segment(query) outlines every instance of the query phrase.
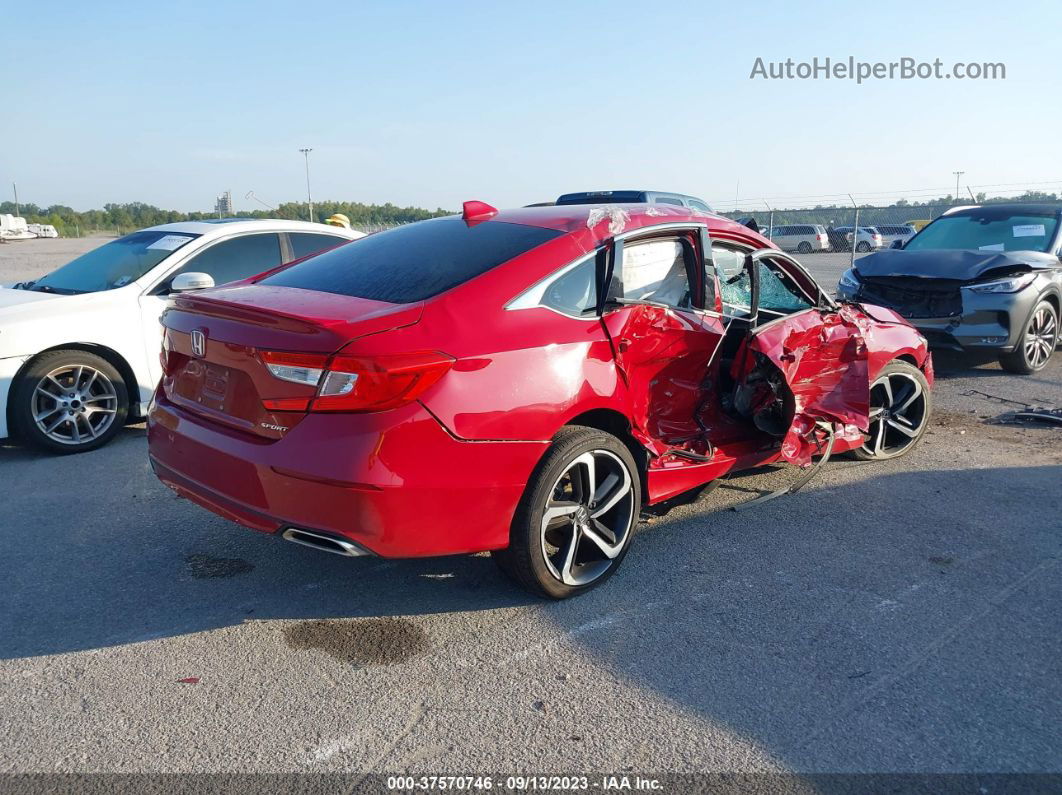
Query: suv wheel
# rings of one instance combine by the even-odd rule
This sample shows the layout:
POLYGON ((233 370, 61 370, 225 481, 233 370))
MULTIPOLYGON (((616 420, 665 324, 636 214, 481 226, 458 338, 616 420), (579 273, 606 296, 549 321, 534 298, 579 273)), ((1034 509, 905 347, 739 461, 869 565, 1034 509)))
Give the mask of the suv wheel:
POLYGON ((904 455, 914 448, 926 430, 932 408, 932 400, 927 380, 919 369, 904 361, 894 360, 885 367, 871 386, 870 398, 869 431, 864 445, 852 451, 855 457, 862 460, 884 460, 904 455))
POLYGON ((59 453, 79 453, 98 448, 109 441, 124 425, 128 411, 128 396, 122 376, 110 363, 97 355, 77 350, 59 350, 43 354, 31 362, 18 377, 14 386, 10 410, 13 428, 23 440, 46 450, 59 453))
POLYGON ((1058 313, 1049 301, 1041 301, 1034 308, 1027 322, 1020 342, 1014 352, 1000 355, 1000 363, 1005 370, 1019 374, 1032 374, 1045 367, 1059 340, 1059 324, 1058 313))
POLYGON ((856 252, 866 252, 870 251, 871 245, 866 241, 860 241, 856 246, 856 252))
POLYGON ((573 426, 563 429, 536 468, 513 519, 509 548, 491 553, 503 571, 533 593, 556 599, 571 597, 601 584, 617 570, 629 548, 640 511, 640 477, 632 454, 617 437, 593 428, 573 426))
POLYGON ((799 244, 797 249, 799 253, 805 254, 810 253, 812 249, 811 245, 806 241, 804 241, 799 244))

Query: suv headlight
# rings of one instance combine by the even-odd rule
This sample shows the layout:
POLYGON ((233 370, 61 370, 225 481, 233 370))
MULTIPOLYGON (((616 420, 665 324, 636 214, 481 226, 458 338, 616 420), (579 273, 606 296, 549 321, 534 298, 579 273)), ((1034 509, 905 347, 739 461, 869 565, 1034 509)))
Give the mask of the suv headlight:
POLYGON ((843 273, 839 280, 839 287, 855 290, 859 289, 861 287, 861 283, 853 270, 849 269, 843 273))
POLYGON ((967 287, 970 291, 980 294, 1002 294, 1018 292, 1028 286, 1036 277, 1036 273, 1027 273, 1019 275, 969 286, 967 287))

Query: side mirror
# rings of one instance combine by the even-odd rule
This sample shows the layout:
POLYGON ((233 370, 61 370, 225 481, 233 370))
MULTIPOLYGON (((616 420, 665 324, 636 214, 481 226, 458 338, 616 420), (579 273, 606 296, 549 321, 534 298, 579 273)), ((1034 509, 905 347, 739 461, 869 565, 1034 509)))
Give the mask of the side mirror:
POLYGON ((902 249, 904 242, 902 239, 896 239, 891 244, 890 248, 895 249, 902 249))
POLYGON ((198 272, 185 272, 174 277, 170 285, 170 291, 176 293, 210 288, 215 286, 214 280, 209 274, 198 272))

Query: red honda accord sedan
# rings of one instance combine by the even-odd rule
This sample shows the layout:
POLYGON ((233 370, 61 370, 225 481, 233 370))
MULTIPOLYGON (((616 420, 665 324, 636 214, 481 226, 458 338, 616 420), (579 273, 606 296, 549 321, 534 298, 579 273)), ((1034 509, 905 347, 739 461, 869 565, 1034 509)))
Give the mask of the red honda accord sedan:
POLYGON ((177 296, 164 314, 163 376, 148 421, 151 462, 159 478, 181 495, 246 527, 339 554, 402 557, 491 551, 503 570, 533 592, 560 599, 598 585, 616 570, 629 548, 641 507, 667 501, 735 471, 785 460, 805 468, 816 455, 848 451, 862 458, 892 458, 910 450, 928 425, 932 366, 924 339, 899 316, 883 308, 835 303, 799 264, 752 230, 722 217, 665 205, 557 206, 502 211, 469 201, 462 215, 433 219, 382 232, 230 286, 177 296))

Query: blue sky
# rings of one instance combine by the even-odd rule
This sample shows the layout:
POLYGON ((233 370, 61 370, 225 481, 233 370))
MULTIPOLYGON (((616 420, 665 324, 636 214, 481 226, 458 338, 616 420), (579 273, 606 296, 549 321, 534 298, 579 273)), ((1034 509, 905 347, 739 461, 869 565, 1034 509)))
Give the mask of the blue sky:
POLYGON ((745 198, 950 188, 958 168, 969 185, 1047 182, 1047 190, 1062 190, 1057 140, 1062 121, 1058 32, 1062 27, 1062 2, 860 3, 791 2, 743 4, 599 2, 475 3, 218 3, 187 0, 179 5, 100 2, 28 15, 47 24, 5 25, 0 32, 0 67, 6 92, 0 116, 0 197, 8 200, 13 179, 24 202, 69 204, 79 209, 135 200, 183 210, 208 209, 217 193, 231 188, 238 210, 256 206, 243 198, 249 189, 270 203, 306 198, 301 146, 310 146, 314 197, 453 208, 469 197, 509 206, 550 199, 571 190, 639 187, 689 192, 719 203, 745 198), (1005 62, 1008 79, 1000 81, 765 81, 748 79, 756 56, 771 60, 849 57, 867 61, 922 60, 1005 62))

